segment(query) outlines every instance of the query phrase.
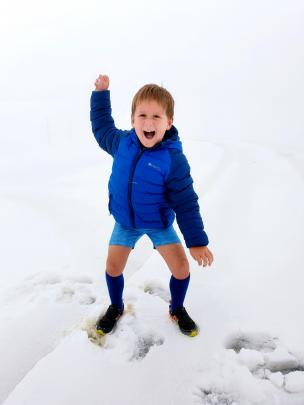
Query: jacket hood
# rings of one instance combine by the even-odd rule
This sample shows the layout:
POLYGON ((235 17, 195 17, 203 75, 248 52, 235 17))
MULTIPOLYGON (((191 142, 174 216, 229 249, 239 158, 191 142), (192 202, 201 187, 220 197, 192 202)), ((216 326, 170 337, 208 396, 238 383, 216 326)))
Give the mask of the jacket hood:
POLYGON ((176 127, 172 125, 170 129, 166 131, 162 142, 160 143, 167 147, 177 149, 182 150, 182 144, 179 137, 177 128, 176 127))

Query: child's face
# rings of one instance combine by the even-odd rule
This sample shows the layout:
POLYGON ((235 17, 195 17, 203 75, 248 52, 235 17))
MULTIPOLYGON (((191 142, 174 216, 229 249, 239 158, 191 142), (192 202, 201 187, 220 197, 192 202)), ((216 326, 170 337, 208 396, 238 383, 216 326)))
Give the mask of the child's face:
POLYGON ((148 148, 152 147, 158 143, 162 141, 166 131, 172 127, 173 119, 168 118, 164 109, 159 103, 153 100, 144 100, 138 104, 135 110, 134 115, 132 118, 132 125, 134 128, 138 138, 143 145, 148 148))

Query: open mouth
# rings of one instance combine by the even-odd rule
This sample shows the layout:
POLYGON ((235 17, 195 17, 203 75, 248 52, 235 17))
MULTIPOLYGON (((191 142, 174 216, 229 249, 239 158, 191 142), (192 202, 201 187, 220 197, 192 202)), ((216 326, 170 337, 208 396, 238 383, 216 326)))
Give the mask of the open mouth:
POLYGON ((155 131, 149 131, 151 132, 147 131, 143 131, 145 138, 149 139, 150 141, 155 135, 155 131))

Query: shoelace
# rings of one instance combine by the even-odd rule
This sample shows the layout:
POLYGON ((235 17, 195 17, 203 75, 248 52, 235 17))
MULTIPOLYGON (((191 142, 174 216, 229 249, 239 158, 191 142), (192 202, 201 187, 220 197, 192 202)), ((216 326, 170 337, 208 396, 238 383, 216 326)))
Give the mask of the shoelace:
POLYGON ((117 309, 112 304, 108 309, 105 315, 107 319, 113 321, 111 320, 115 320, 120 314, 120 311, 117 309))

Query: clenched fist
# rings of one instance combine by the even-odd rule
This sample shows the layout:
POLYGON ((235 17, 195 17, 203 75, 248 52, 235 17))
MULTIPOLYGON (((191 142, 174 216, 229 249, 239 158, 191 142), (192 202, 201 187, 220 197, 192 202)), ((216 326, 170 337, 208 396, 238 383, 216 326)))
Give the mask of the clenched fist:
POLYGON ((107 90, 109 87, 109 77, 106 75, 99 75, 95 82, 95 89, 96 91, 100 91, 107 90))

